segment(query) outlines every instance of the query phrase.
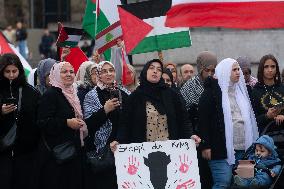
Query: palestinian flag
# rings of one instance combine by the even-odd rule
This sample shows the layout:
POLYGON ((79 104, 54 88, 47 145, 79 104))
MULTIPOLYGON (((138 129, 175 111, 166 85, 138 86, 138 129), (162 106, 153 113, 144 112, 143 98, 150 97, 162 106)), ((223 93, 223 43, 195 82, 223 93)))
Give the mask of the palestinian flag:
POLYGON ((172 0, 152 0, 148 1, 119 6, 118 10, 119 12, 120 21, 123 33, 123 37, 125 44, 127 54, 134 54, 171 49, 191 46, 191 41, 188 28, 170 28, 165 26, 166 15, 167 11, 171 8, 172 4, 172 0))
POLYGON ((78 44, 80 40, 84 30, 75 28, 67 27, 63 27, 61 23, 58 23, 59 31, 57 42, 56 41, 57 46, 62 47, 67 47, 65 46, 72 47, 76 47, 78 44))
POLYGON ((30 73, 32 69, 28 62, 27 62, 25 58, 23 58, 21 54, 19 52, 13 45, 9 43, 7 39, 6 39, 2 33, 1 31, 0 33, 0 55, 7 53, 11 53, 16 54, 19 58, 23 66, 25 71, 25 75, 28 76, 30 73))

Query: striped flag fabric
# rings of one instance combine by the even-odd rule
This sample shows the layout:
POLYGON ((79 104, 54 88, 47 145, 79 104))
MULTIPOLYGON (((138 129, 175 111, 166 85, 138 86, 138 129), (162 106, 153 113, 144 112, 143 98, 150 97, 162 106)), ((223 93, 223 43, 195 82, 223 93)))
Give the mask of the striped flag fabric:
POLYGON ((1 31, 0 34, 0 55, 7 53, 11 53, 16 54, 19 58, 24 68, 25 74, 27 76, 29 75, 32 69, 32 68, 26 60, 13 45, 8 42, 2 33, 1 31))
POLYGON ((263 29, 280 28, 284 28, 284 1, 278 0, 172 0, 172 7, 167 13, 166 26, 171 27, 222 27, 227 28, 250 29, 263 29))
POLYGON ((172 0, 152 0, 148 1, 124 5, 119 5, 119 13, 121 25, 123 33, 123 37, 125 44, 127 54, 136 54, 157 51, 184 47, 188 47, 192 44, 188 27, 170 28, 165 26, 166 16, 167 11, 171 8, 172 4, 172 0))
POLYGON ((81 38, 83 33, 83 29, 74 28, 70 27, 65 27, 60 23, 58 23, 59 32, 56 44, 60 47, 64 47, 68 46, 69 47, 76 47, 78 44, 81 38))
POLYGON ((117 6, 121 4, 120 0, 102 0, 104 1, 97 0, 97 4, 99 4, 99 8, 98 6, 96 13, 97 11, 96 35, 95 39, 96 39, 95 47, 98 51, 100 54, 104 52, 113 46, 116 45, 117 40, 122 38, 122 31, 119 19, 118 11, 117 6))

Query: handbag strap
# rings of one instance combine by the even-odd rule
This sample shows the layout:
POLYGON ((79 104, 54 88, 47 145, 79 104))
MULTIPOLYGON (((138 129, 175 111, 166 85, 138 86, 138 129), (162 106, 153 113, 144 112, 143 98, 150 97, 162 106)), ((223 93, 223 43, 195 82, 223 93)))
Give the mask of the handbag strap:
POLYGON ((17 123, 18 119, 21 109, 22 103, 22 87, 20 87, 19 90, 19 96, 17 108, 17 112, 16 110, 14 116, 15 114, 15 119, 17 123))
POLYGON ((20 112, 22 104, 22 87, 20 87, 19 90, 19 94, 18 107, 18 112, 20 112))
POLYGON ((52 151, 48 144, 47 143, 47 142, 45 138, 43 132, 41 135, 42 140, 44 144, 50 153, 52 151))

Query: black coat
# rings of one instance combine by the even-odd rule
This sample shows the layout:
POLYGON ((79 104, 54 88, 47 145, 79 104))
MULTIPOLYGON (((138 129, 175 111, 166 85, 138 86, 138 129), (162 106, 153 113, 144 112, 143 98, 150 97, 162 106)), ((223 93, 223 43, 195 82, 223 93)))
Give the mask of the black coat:
POLYGON ((75 114, 74 110, 68 101, 63 94, 60 88, 50 87, 43 95, 40 102, 38 113, 39 113, 38 124, 45 139, 49 147, 52 148, 65 142, 70 140, 74 142, 77 150, 77 154, 76 158, 72 160, 61 165, 57 164, 54 158, 51 153, 47 148, 45 144, 41 140, 40 144, 38 164, 38 174, 39 178, 37 178, 39 182, 38 188, 55 189, 62 189, 64 188, 73 189, 71 188, 78 189, 82 188, 83 182, 83 176, 82 172, 83 168, 82 155, 82 151, 80 147, 80 142, 79 131, 74 130, 67 126, 67 119, 75 118, 75 114))
MULTIPOLYGON (((120 113, 121 109, 118 108, 111 112, 106 114, 103 107, 96 112, 93 112, 91 116, 85 120, 87 125, 89 133, 87 150, 95 150, 94 141, 95 133, 104 125, 109 118, 112 124, 112 130, 106 145, 109 146, 109 143, 112 142, 117 134, 117 129, 119 125, 120 113)), ((87 189, 101 189, 99 188, 116 189, 117 187, 117 183, 116 178, 115 167, 100 171, 102 172, 94 174, 91 170, 86 170, 89 171, 85 179, 89 182, 85 185, 87 189)), ((106 90, 102 90, 97 87, 92 90, 96 90, 98 95, 98 99, 101 105, 104 106, 105 102, 109 99, 113 98, 113 94, 106 90)), ((122 90, 120 90, 122 99, 122 104, 124 104, 128 95, 122 90)))
MULTIPOLYGON (((143 92, 138 88, 128 98, 126 102, 123 107, 121 118, 120 126, 118 132, 117 140, 121 143, 137 143, 146 142, 146 125, 147 120, 146 113, 146 102, 145 97, 143 92)), ((166 111, 168 127, 169 137, 170 140, 187 139, 191 137, 192 133, 192 126, 185 108, 185 104, 182 101, 178 93, 169 88, 162 88, 161 91, 161 98, 163 98, 164 106, 166 111)))
MULTIPOLYGON (((17 128, 17 134, 15 143, 13 147, 4 151, 0 152, 0 161, 1 189, 8 189, 12 188, 11 184, 13 184, 13 188, 30 188, 30 182, 33 176, 32 174, 35 158, 35 154, 37 149, 39 137, 39 130, 36 124, 37 108, 38 101, 40 96, 39 92, 31 86, 26 83, 22 85, 22 104, 20 112, 19 112, 17 128)), ((0 109, 0 136, 6 135, 6 134, 12 126, 15 120, 15 113, 10 113, 3 116, 0 109)), ((0 90, 0 107, 1 107, 6 98, 11 97, 10 88, 8 83, 2 82, 0 90)), ((19 86, 12 85, 12 94, 18 101, 19 93, 19 86)))
MULTIPOLYGON (((270 86, 264 86, 263 84, 257 83, 254 87, 252 91, 252 103, 256 117, 257 123, 260 131, 270 122, 274 120, 266 117, 266 114, 269 108, 273 107, 273 103, 275 104, 280 102, 284 102, 284 87, 282 84, 278 84, 270 86), (270 95, 272 99, 271 101, 270 99, 270 95)), ((283 115, 283 111, 281 114, 283 115)))
POLYGON ((222 93, 217 80, 212 78, 208 78, 204 85, 205 89, 200 98, 199 103, 198 113, 199 117, 199 124, 198 124, 200 136, 202 142, 200 146, 201 150, 206 149, 211 149, 211 160, 222 159, 226 159, 227 157, 226 143, 225 134, 225 130, 224 117, 222 107, 222 93))

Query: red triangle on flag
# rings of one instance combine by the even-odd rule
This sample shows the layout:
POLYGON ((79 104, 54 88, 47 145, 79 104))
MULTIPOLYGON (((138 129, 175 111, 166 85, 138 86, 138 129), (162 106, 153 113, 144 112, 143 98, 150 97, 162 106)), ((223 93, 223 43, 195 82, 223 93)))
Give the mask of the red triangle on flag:
POLYGON ((2 33, 1 31, 0 34, 0 55, 7 53, 14 53, 12 49, 10 47, 8 42, 2 33))
POLYGON ((152 26, 120 7, 118 7, 119 16, 123 34, 123 39, 125 43, 126 53, 128 54, 138 45, 140 41, 142 41, 145 37, 153 28, 152 26))

